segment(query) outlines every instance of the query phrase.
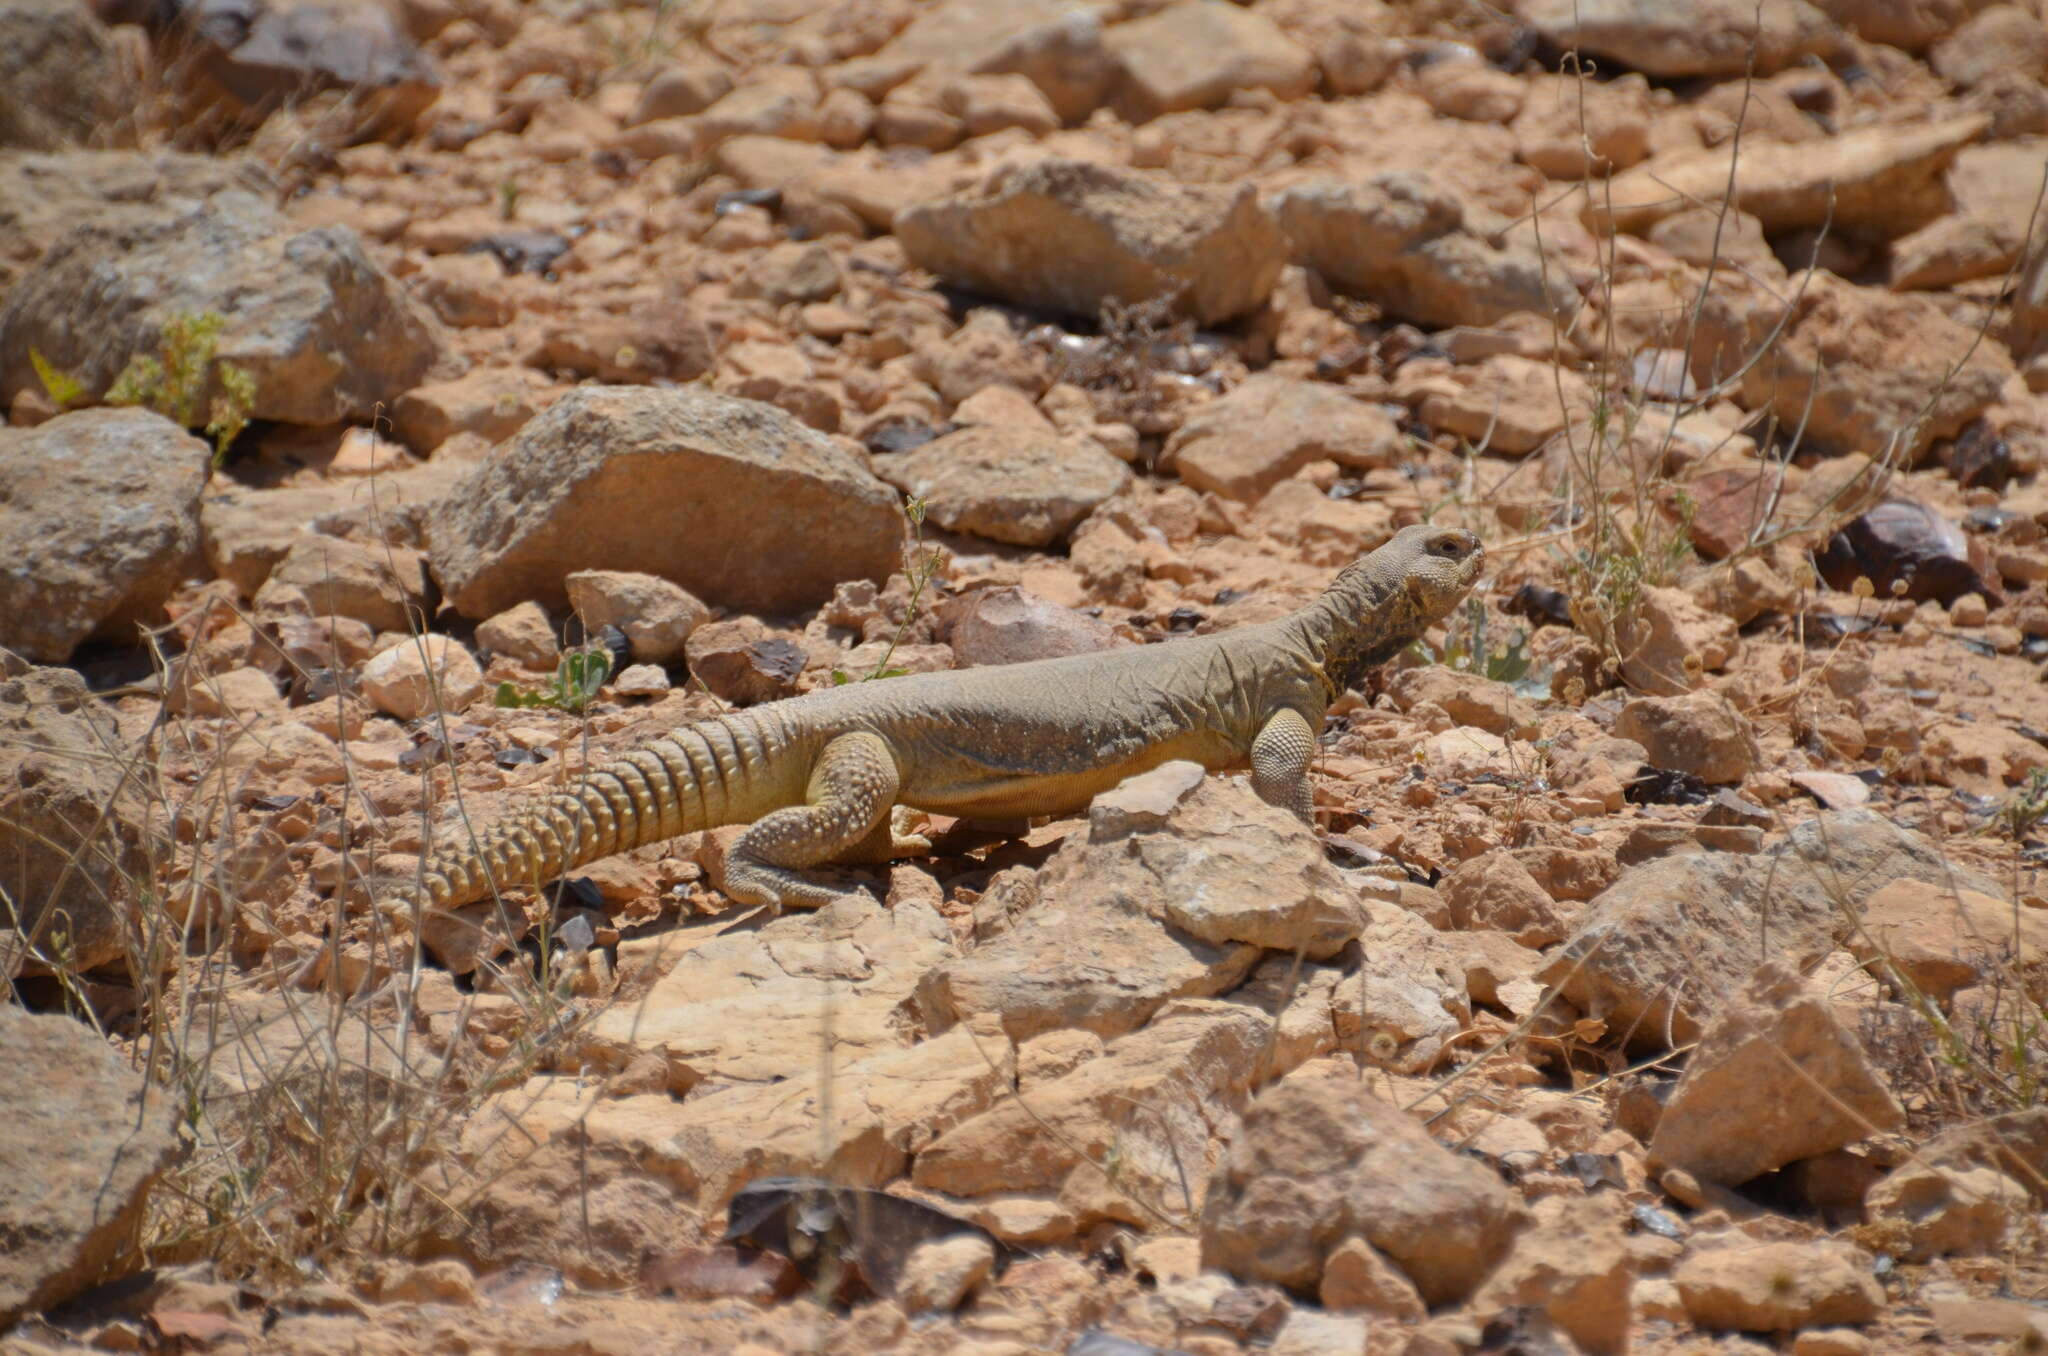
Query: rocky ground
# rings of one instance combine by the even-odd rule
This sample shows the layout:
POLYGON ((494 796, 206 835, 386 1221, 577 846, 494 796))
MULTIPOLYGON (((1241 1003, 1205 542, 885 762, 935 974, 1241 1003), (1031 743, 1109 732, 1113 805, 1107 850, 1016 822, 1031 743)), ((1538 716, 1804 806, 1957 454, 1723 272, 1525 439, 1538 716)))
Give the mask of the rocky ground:
POLYGON ((1221 1352, 2038 1351, 2047 1342, 2048 790, 2048 236, 2048 17, 2037 0, 1502 0, 959 0, 265 3, 240 8, 0 2, 0 563, 0 1024, 0 1350, 1221 1352), (1316 769, 1316 833, 1225 780, 1169 764, 1058 823, 928 823, 934 855, 854 877, 873 898, 764 921, 720 894, 725 830, 622 855, 554 888, 411 923, 371 909, 364 881, 679 722, 846 681, 1160 642, 1276 616, 1401 525, 1426 520, 1478 531, 1492 564, 1471 606, 1333 711, 1316 769))

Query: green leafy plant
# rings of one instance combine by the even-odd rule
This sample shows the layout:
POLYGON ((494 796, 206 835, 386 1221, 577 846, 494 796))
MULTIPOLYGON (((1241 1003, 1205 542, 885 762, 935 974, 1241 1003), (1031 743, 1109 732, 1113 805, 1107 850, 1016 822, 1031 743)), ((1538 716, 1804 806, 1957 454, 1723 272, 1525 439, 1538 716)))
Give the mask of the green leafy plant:
POLYGON ((927 551, 924 545, 922 527, 929 508, 928 501, 907 494, 902 509, 911 526, 913 540, 906 552, 905 572, 911 588, 902 618, 875 668, 863 678, 857 680, 844 670, 833 669, 832 680, 835 686, 906 675, 906 670, 890 667, 890 661, 915 617, 921 596, 943 561, 943 554, 935 549, 927 551))
POLYGON ((1530 676, 1532 661, 1526 650, 1529 637, 1526 631, 1517 628, 1505 642, 1496 644, 1490 637, 1488 615, 1482 602, 1474 597, 1448 621, 1442 651, 1432 656, 1426 653, 1417 641, 1417 655, 1455 670, 1510 684, 1520 683, 1530 676))
POLYGON ((610 674, 612 657, 606 647, 593 645, 571 650, 563 655, 547 685, 538 691, 521 689, 509 681, 500 683, 494 694, 493 705, 503 708, 548 708, 576 712, 584 710, 593 702, 610 674))
POLYGON ((61 412, 86 399, 86 389, 76 378, 54 367, 41 352, 31 347, 29 355, 32 366, 47 395, 61 412))
POLYGON ((161 355, 135 354, 103 397, 108 404, 148 408, 187 428, 201 427, 201 402, 211 384, 220 388, 206 408, 203 429, 215 442, 215 465, 224 461, 228 448, 247 425, 255 398, 255 381, 246 369, 227 361, 216 361, 217 343, 226 318, 212 311, 197 314, 180 312, 163 325, 161 355))

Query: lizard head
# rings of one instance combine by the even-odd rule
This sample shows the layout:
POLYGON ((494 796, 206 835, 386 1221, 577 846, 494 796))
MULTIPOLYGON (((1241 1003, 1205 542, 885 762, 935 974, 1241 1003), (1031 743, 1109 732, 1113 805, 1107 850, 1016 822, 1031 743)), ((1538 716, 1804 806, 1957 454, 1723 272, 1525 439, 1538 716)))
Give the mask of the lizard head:
POLYGON ((1402 579, 1425 623, 1438 621, 1449 615, 1476 583, 1486 556, 1477 535, 1462 529, 1418 525, 1404 528, 1372 555, 1385 561, 1386 577, 1402 579))

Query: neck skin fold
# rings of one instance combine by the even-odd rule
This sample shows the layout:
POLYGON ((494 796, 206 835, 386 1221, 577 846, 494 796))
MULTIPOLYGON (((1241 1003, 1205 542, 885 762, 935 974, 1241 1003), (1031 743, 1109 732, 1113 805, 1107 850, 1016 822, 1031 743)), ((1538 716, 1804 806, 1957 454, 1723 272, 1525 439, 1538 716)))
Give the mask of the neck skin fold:
POLYGON ((1406 588, 1377 580, 1357 564, 1346 569, 1319 598, 1292 618, 1297 638, 1320 663, 1329 688, 1329 699, 1357 685, 1367 672, 1390 660, 1421 633, 1423 623, 1406 588))

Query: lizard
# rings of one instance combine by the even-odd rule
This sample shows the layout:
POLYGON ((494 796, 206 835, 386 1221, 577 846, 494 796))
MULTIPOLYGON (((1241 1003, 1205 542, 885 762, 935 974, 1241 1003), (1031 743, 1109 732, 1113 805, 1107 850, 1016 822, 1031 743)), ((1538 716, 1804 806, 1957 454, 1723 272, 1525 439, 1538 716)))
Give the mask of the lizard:
POLYGON ((706 828, 748 823, 726 854, 723 888, 736 901, 778 914, 784 906, 820 907, 846 894, 811 869, 929 851, 927 840, 897 831, 895 806, 979 820, 1069 814, 1128 777, 1175 759, 1193 760, 1212 773, 1248 767, 1256 794, 1312 823, 1311 761, 1329 704, 1453 611, 1484 567, 1484 548, 1470 531, 1421 525, 1408 527, 1340 571, 1317 600, 1274 621, 1150 645, 839 686, 699 720, 588 771, 575 786, 548 793, 462 845, 426 853, 411 884, 381 904, 388 913, 460 907, 514 884, 539 884, 583 863, 706 828))

